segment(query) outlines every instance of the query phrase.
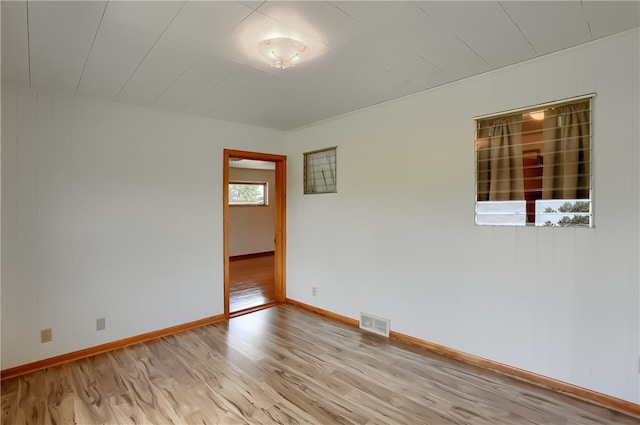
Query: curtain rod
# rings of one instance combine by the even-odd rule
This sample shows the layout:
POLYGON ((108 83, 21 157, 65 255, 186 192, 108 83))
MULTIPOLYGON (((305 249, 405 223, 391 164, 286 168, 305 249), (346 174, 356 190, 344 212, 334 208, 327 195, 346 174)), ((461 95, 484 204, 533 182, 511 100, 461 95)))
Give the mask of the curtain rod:
POLYGON ((537 104, 531 106, 497 112, 492 113, 478 116, 473 116, 474 120, 479 120, 500 115, 515 113, 534 109, 545 109, 545 108, 563 103, 573 102, 581 100, 595 97, 597 93, 592 93, 575 97, 558 100, 537 104))

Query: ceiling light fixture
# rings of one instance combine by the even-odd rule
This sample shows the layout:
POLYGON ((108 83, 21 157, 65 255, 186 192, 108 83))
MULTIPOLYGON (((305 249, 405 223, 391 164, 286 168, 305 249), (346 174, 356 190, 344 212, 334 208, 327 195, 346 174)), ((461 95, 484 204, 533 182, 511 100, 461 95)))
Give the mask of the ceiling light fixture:
POLYGON ((293 66, 301 60, 302 56, 309 52, 309 47, 300 41, 289 38, 274 38, 265 40, 259 43, 259 51, 266 59, 268 64, 272 67, 278 68, 282 70, 293 66))
POLYGON ((540 120, 544 119, 545 115, 544 110, 541 110, 537 111, 533 111, 529 113, 529 115, 532 119, 536 120, 540 120))

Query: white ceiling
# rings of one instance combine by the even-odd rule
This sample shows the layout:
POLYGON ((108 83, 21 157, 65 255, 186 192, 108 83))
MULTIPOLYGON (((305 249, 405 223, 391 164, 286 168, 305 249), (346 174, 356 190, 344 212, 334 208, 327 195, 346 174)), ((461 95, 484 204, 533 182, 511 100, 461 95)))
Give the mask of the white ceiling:
POLYGON ((263 170, 275 170, 276 163, 271 161, 252 160, 246 159, 234 158, 229 159, 229 167, 234 168, 258 169, 263 170))
POLYGON ((2 1, 2 81, 15 84, 159 108, 283 130, 289 130, 392 99, 536 57, 640 26, 640 1, 509 1, 435 2, 391 1, 306 1, 290 2, 268 1, 139 1, 61 1, 2 1), (276 36, 292 36, 310 45, 311 59, 283 72, 260 62, 256 51, 259 40, 276 36))

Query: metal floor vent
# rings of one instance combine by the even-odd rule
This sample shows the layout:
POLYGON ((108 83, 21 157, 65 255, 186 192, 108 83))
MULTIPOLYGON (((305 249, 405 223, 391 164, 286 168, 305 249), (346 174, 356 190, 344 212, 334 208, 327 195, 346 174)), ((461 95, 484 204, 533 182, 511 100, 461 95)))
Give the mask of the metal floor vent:
POLYGON ((365 313, 361 313, 360 325, 360 329, 361 329, 384 336, 389 337, 390 324, 390 320, 382 318, 369 314, 365 313))

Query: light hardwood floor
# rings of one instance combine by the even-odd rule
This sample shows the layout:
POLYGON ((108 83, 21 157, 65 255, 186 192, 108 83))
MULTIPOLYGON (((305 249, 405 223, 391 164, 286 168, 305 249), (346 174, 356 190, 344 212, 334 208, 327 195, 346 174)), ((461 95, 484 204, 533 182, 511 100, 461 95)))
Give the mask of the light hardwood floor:
POLYGON ((274 254, 268 255, 261 255, 251 258, 231 260, 229 263, 229 289, 230 295, 229 304, 231 313, 266 304, 275 301, 275 271, 274 254))
POLYGON ((430 354, 422 349, 362 332, 358 329, 289 305, 281 305, 247 315, 33 373, 2 382, 2 424, 355 424, 447 424, 569 424, 573 425, 638 424, 638 420, 493 373, 430 354))

